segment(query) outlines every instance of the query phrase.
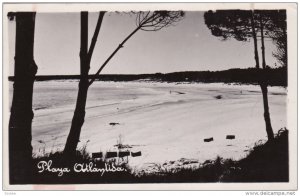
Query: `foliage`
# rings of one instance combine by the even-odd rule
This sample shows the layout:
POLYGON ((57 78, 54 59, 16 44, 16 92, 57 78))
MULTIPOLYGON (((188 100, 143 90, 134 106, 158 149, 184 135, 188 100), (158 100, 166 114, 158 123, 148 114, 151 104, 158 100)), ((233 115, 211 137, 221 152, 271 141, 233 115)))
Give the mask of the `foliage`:
POLYGON ((204 17, 206 26, 211 30, 212 35, 223 38, 223 40, 226 40, 232 37, 233 38, 239 41, 248 41, 251 37, 251 27, 250 23, 251 11, 239 10, 221 10, 211 11, 212 10, 205 12, 204 17))
MULTIPOLYGON (((33 183, 38 184, 55 184, 60 183, 64 184, 75 183, 163 183, 186 182, 287 182, 289 178, 288 134, 288 130, 284 128, 279 131, 272 142, 258 142, 246 157, 240 160, 236 161, 219 157, 213 160, 208 160, 195 167, 179 167, 171 170, 165 169, 164 165, 158 166, 158 172, 148 173, 144 173, 137 175, 128 165, 124 164, 120 165, 115 161, 110 162, 125 169, 125 171, 113 173, 106 173, 102 176, 98 173, 88 173, 90 172, 77 173, 73 172, 67 173, 60 177, 55 173, 48 172, 40 174, 36 169, 34 176, 35 176, 33 183)), ((71 167, 75 163, 88 163, 92 162, 98 166, 96 167, 104 167, 104 164, 109 162, 102 160, 93 160, 84 147, 76 152, 76 157, 73 161, 65 162, 62 158, 62 152, 58 152, 42 155, 44 156, 34 157, 34 163, 35 165, 40 161, 53 161, 53 167, 71 167)))
POLYGON ((184 17, 185 13, 182 11, 156 11, 152 12, 148 11, 149 12, 139 12, 137 13, 136 22, 137 27, 141 26, 141 30, 146 31, 157 31, 165 27, 167 27, 171 25, 173 25, 178 22, 184 17))
POLYGON ((274 53, 273 51, 273 56, 279 61, 282 66, 287 66, 287 31, 286 14, 286 10, 274 10, 270 17, 269 23, 268 23, 265 28, 269 31, 267 31, 267 35, 271 38, 276 47, 276 51, 274 53))
POLYGON ((205 12, 204 16, 206 25, 211 31, 212 35, 223 38, 224 41, 230 38, 234 38, 238 41, 249 41, 253 36, 251 28, 251 18, 253 15, 254 23, 254 28, 257 33, 262 24, 264 31, 264 36, 271 39, 277 47, 277 51, 273 53, 273 56, 277 58, 280 63, 285 66, 287 65, 287 45, 286 22, 286 10, 253 10, 255 11, 247 10, 218 10, 214 11, 209 11, 205 12))

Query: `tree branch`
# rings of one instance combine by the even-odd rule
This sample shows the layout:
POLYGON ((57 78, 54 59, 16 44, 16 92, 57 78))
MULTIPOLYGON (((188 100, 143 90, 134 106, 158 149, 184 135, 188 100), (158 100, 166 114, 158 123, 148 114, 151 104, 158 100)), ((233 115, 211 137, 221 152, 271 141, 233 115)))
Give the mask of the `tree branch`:
POLYGON ((137 28, 128 35, 118 46, 114 51, 106 60, 99 69, 94 75, 94 76, 89 82, 89 87, 96 79, 96 78, 112 58, 123 46, 137 31, 141 29, 144 30, 143 27, 148 27, 148 25, 150 25, 149 27, 153 27, 155 31, 160 29, 168 25, 173 22, 174 22, 177 17, 182 17, 184 13, 175 13, 174 17, 171 12, 164 13, 158 11, 151 14, 149 13, 151 12, 144 13, 146 12, 139 12, 137 16, 136 22, 138 22, 137 28))
POLYGON ((88 75, 89 67, 90 69, 89 64, 86 63, 87 57, 88 39, 88 12, 81 12, 81 24, 80 30, 81 28, 80 37, 81 35, 80 42, 80 75, 85 77, 88 75))
POLYGON ((88 58, 91 59, 93 53, 97 40, 98 36, 101 26, 105 12, 106 11, 100 11, 96 27, 94 33, 91 43, 90 47, 88 51, 88 58))
POLYGON ((138 26, 135 30, 124 39, 122 43, 118 45, 118 46, 115 50, 107 59, 102 65, 99 69, 94 75, 94 77, 90 80, 89 85, 90 86, 95 80, 97 75, 101 74, 100 73, 107 64, 111 59, 119 50, 120 49, 122 48, 126 41, 136 33, 141 27, 142 26, 138 26))

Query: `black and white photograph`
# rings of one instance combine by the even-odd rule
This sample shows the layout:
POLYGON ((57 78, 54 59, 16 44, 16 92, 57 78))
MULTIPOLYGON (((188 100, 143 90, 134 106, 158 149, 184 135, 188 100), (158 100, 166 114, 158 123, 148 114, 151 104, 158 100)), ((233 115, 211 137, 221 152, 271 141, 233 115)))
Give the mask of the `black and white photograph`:
POLYGON ((248 190, 255 188, 292 190, 297 188, 297 12, 297 3, 212 3, 175 3, 125 4, 119 3, 71 4, 17 4, 3 3, 3 10, 3 173, 4 189, 42 190, 53 185, 55 189, 90 189, 80 185, 92 185, 94 189, 117 185, 121 184, 129 189, 148 189, 147 185, 155 185, 155 189, 163 189, 167 185, 169 190, 188 189, 184 184, 189 183, 191 189, 217 190, 221 189, 248 190))

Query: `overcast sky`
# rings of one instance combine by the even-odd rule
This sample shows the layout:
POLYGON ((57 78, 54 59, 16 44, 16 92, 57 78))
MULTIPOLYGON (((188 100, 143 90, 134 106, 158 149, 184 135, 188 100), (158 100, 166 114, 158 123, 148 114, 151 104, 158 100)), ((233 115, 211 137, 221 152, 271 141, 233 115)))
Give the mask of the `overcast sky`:
MULTIPOLYGON (((203 12, 186 12, 185 18, 174 26, 169 27, 156 32, 152 32, 138 31, 132 38, 128 40, 124 46, 114 57, 105 68, 102 73, 109 74, 135 74, 146 73, 186 71, 221 70, 233 68, 240 68, 255 67, 253 44, 252 40, 248 42, 240 42, 233 39, 228 41, 221 41, 221 39, 212 35, 210 31, 206 26, 204 22, 203 12)), ((80 13, 37 13, 36 17, 34 50, 35 60, 38 66, 38 75, 56 75, 79 74, 80 67, 79 60, 80 38, 80 13)), ((114 50, 125 37, 135 29, 135 17, 126 14, 106 13, 104 17, 102 25, 92 59, 90 74, 95 73, 99 67, 114 50)), ((15 21, 11 21, 8 28, 9 34, 9 57, 10 75, 13 75, 15 34, 15 21)), ((272 56, 272 51, 276 49, 270 40, 266 44, 266 58, 267 64, 273 66, 276 61, 272 56)), ((89 13, 89 44, 95 28, 98 16, 98 13, 89 13)))

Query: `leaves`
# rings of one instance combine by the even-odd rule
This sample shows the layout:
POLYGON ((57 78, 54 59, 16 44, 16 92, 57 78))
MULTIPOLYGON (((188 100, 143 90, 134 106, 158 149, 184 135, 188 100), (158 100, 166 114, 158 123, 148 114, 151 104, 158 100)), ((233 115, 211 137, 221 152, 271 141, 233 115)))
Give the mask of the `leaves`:
POLYGON ((217 10, 215 11, 209 11, 204 14, 205 23, 207 26, 211 31, 214 36, 221 37, 226 40, 226 39, 233 38, 239 41, 247 41, 251 36, 250 20, 250 16, 251 12, 250 11, 240 10, 217 10))
POLYGON ((150 12, 152 11, 142 12, 138 12, 137 15, 136 20, 136 24, 141 30, 146 31, 157 31, 165 27, 176 24, 178 22, 184 18, 185 14, 183 11, 171 11, 159 10, 161 11, 156 11, 150 12))
POLYGON ((212 35, 223 38, 221 40, 226 40, 232 38, 236 39, 238 41, 247 41, 253 37, 251 26, 251 16, 253 13, 254 24, 254 28, 257 29, 263 25, 263 29, 265 30, 264 35, 269 38, 271 38, 273 42, 277 47, 277 51, 273 53, 273 56, 278 59, 281 64, 285 66, 287 65, 287 53, 286 14, 286 10, 222 10, 211 11, 211 10, 204 13, 205 24, 211 31, 212 35))

